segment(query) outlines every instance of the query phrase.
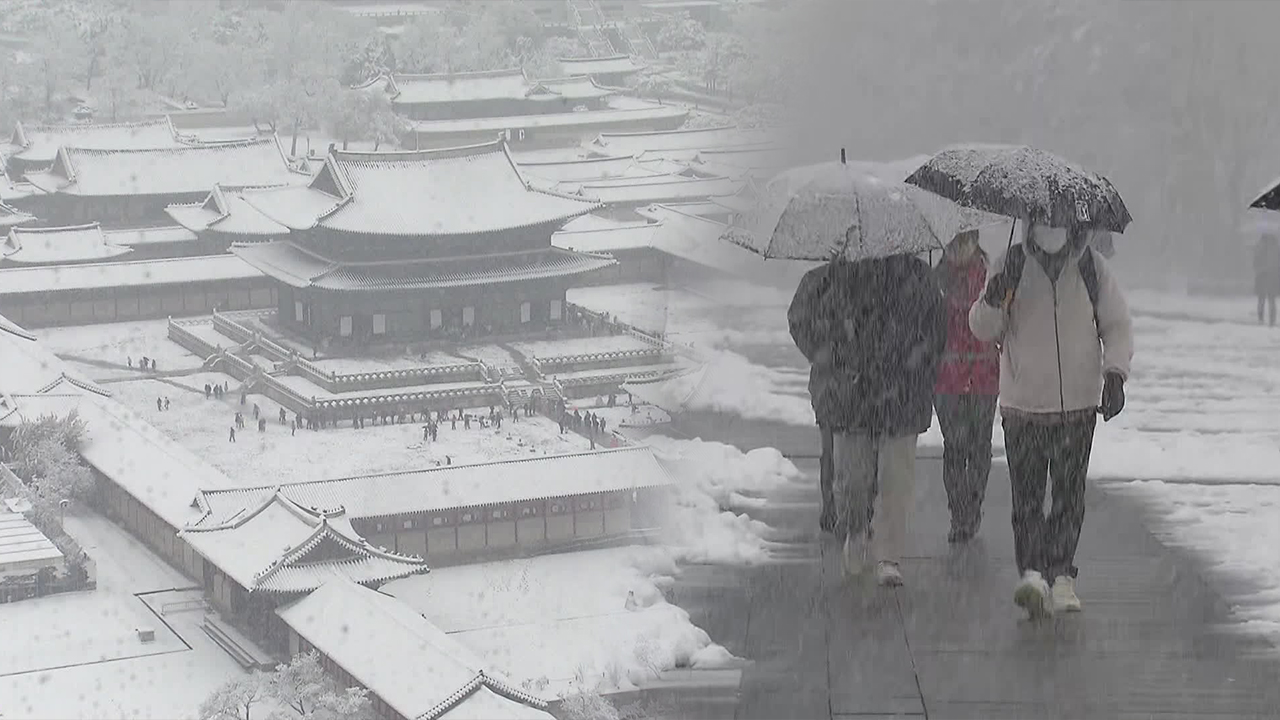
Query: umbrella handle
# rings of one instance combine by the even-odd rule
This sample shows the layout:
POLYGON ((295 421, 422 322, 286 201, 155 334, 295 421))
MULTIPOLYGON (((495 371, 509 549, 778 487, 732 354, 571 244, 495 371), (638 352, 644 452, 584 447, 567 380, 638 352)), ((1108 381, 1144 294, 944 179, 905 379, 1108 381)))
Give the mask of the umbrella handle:
POLYGON ((1018 220, 1015 218, 1012 223, 1009 238, 1006 249, 1006 255, 1011 248, 1018 220))

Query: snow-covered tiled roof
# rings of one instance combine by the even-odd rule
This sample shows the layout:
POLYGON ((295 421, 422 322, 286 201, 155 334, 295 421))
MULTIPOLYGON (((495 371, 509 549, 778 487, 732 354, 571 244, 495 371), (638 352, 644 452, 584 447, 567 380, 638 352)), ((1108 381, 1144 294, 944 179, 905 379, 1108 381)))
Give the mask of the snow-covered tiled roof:
MULTIPOLYGON (((216 184, 209 195, 200 203, 170 205, 165 212, 187 230, 194 233, 209 232, 248 236, 286 236, 290 228, 269 218, 245 201, 240 192, 226 191, 216 184)), ((292 188, 296 191, 305 191, 305 188, 292 188)))
POLYGON ((625 55, 605 57, 561 58, 557 60, 562 73, 567 76, 635 73, 643 70, 646 66, 625 55))
POLYGON ((217 183, 227 187, 258 187, 295 184, 306 181, 309 176, 291 169, 276 137, 244 141, 160 149, 98 150, 63 146, 49 170, 27 174, 28 181, 45 192, 84 196, 175 195, 205 193, 217 183))
POLYGON ((278 492, 272 492, 257 504, 220 521, 210 522, 207 516, 183 529, 179 535, 198 552, 248 591, 304 592, 315 589, 328 579, 338 577, 358 582, 377 582, 427 571, 425 561, 372 548, 354 530, 342 511, 300 506, 278 492), (324 543, 335 545, 336 551, 326 552, 322 560, 312 561, 307 554, 324 543))
POLYGON ((624 250, 632 250, 652 247, 654 234, 661 229, 661 223, 636 222, 623 226, 592 229, 559 231, 552 236, 552 244, 563 249, 595 253, 606 253, 624 250))
POLYGON ((743 186, 741 182, 725 178, 686 178, 670 175, 668 180, 662 181, 651 178, 638 178, 629 183, 592 182, 581 185, 578 191, 581 196, 597 200, 607 205, 642 205, 655 203, 704 199, 712 197, 733 195, 741 190, 743 186))
POLYGON ((730 125, 717 127, 651 132, 603 133, 587 146, 594 152, 615 155, 639 155, 643 153, 656 151, 705 150, 758 147, 778 143, 781 136, 780 131, 771 129, 745 129, 730 125))
POLYGON ((37 341, 32 342, 34 336, 7 319, 0 324, 4 331, 0 333, 0 393, 13 395, 24 394, 34 395, 52 392, 70 384, 72 392, 81 389, 101 395, 109 395, 108 391, 70 369, 67 364, 37 341))
POLYGON ((63 555, 47 537, 21 514, 0 510, 0 567, 21 568, 33 563, 47 563, 51 565, 62 559, 63 555))
POLYGON ((429 74, 396 74, 390 78, 394 104, 418 104, 464 102, 509 99, 525 99, 531 88, 531 83, 522 70, 518 68, 488 71, 429 74))
MULTIPOLYGON (((578 112, 548 113, 529 115, 443 120, 416 121, 411 123, 412 131, 426 138, 433 136, 453 136, 470 133, 491 133, 495 135, 508 130, 514 133, 518 129, 533 130, 549 128, 564 129, 575 127, 581 128, 584 133, 602 129, 634 127, 638 124, 678 123, 688 116, 689 110, 682 106, 647 103, 640 107, 611 108, 578 112)), ((606 152, 607 155, 629 154, 624 152, 606 152)))
POLYGON ((297 190, 269 191, 244 195, 249 204, 272 219, 292 228, 320 227, 345 232, 410 236, 449 236, 477 234, 542 225, 559 224, 599 207, 591 201, 548 193, 532 188, 522 177, 503 142, 493 142, 465 147, 422 151, 364 152, 331 150, 322 169, 313 178, 306 193, 297 190))
POLYGON ((187 146, 193 141, 179 134, 170 121, 169 116, 149 120, 121 123, 81 123, 26 126, 16 122, 9 144, 8 155, 27 162, 44 164, 53 163, 60 147, 67 146, 98 150, 125 150, 175 148, 187 146))
POLYGON ((290 628, 404 718, 416 720, 435 720, 446 718, 457 720, 552 720, 545 700, 516 688, 489 665, 400 600, 354 583, 335 580, 276 612, 290 628))
POLYGON ((35 228, 25 227, 12 227, 0 246, 0 255, 6 263, 47 265, 51 264, 101 261, 131 252, 130 248, 112 244, 105 235, 97 222, 80 226, 35 228))
POLYGON ((228 255, 170 258, 152 260, 86 264, 63 266, 46 266, 0 269, 0 296, 34 293, 159 285, 171 285, 202 282, 244 280, 260 277, 262 273, 236 256, 228 255))
POLYGON ((26 330, 5 316, 0 315, 0 331, 29 341, 38 341, 38 337, 26 330))
POLYGON ((571 101, 597 99, 615 95, 619 90, 599 85, 590 76, 581 76, 539 80, 533 83, 529 98, 536 100, 567 100, 571 101))
POLYGON ((653 171, 639 167, 632 156, 617 156, 555 162, 521 162, 517 164, 526 177, 535 177, 555 182, 579 182, 632 175, 651 175, 653 171))
MULTIPOLYGON (((36 217, 0 202, 0 229, 7 228, 36 221, 36 217)), ((0 178, 0 182, 3 182, 3 178, 0 178)))
MULTIPOLYGON (((526 458, 330 480, 312 481, 279 486, 280 494, 302 507, 344 508, 348 517, 360 519, 530 501, 604 492, 668 486, 673 481, 648 447, 633 446, 596 452, 526 458)), ((228 518, 277 491, 276 487, 212 490, 202 494, 201 503, 209 512, 207 522, 228 518)))
POLYGON ((552 248, 531 252, 467 258, 365 263, 342 263, 329 260, 288 241, 234 245, 231 252, 264 273, 294 287, 343 291, 433 289, 498 284, 577 275, 605 268, 617 263, 614 258, 565 251, 552 248))
POLYGON ((156 227, 104 230, 103 233, 109 243, 129 247, 147 245, 192 242, 198 239, 193 232, 180 226, 170 226, 168 227, 156 227))

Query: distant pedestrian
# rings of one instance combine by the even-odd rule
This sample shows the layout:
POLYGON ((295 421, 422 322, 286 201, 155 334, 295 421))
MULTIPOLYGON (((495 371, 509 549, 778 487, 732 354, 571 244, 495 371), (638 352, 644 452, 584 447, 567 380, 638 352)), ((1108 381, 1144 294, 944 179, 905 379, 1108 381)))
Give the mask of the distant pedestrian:
POLYGON ((267 422, 265 418, 259 418, 258 423, 258 428, 259 432, 265 432, 266 426, 267 426, 267 422))
POLYGON ((1280 243, 1275 235, 1266 235, 1259 242, 1254 253, 1255 291, 1257 298, 1257 315, 1259 324, 1264 323, 1264 309, 1269 311, 1269 324, 1275 327, 1277 312, 1277 296, 1280 296, 1280 243))
POLYGON ((158 397, 157 398, 156 403, 158 412, 159 411, 163 411, 163 402, 162 398, 158 397))
POLYGON ((291 436, 296 436, 296 432, 298 428, 298 425, 296 419, 291 423, 291 436))
POLYGON ((260 418, 260 408, 258 404, 254 403, 252 408, 253 412, 254 419, 256 420, 260 418))
POLYGON ((144 355, 141 359, 141 368, 146 371, 149 367, 149 359, 144 355))
POLYGON ((439 427, 437 422, 433 422, 430 425, 430 429, 431 439, 434 443, 437 440, 439 427))
POLYGON ((247 395, 244 389, 242 389, 240 395, 240 405, 244 407, 247 403, 247 395))
POLYGON ((287 422, 287 413, 285 409, 281 407, 278 414, 280 424, 285 425, 287 422))
POLYGON ((210 383, 205 383, 204 387, 204 391, 206 399, 210 399, 212 392, 212 387, 210 383))
POLYGON ((422 426, 423 434, 423 443, 428 442, 430 437, 430 427, 427 425, 422 426))
POLYGON ((996 343, 979 341, 969 329, 969 310, 980 297, 986 276, 987 256, 978 244, 978 231, 958 234, 945 249, 935 273, 946 301, 947 343, 939 369, 934 405, 943 437, 943 480, 951 516, 948 543, 964 543, 976 536, 982 520, 982 507, 992 460, 992 434, 1000 377, 1000 358, 996 343))
POLYGON ((151 359, 151 368, 152 372, 157 370, 156 362, 155 358, 151 359))
POLYGON ((129 368, 132 369, 133 367, 133 361, 131 356, 127 356, 127 363, 129 368))
POLYGON ((602 434, 605 432, 606 424, 606 420, 603 418, 599 418, 599 427, 602 434))
POLYGON ((236 427, 232 426, 229 430, 229 443, 236 443, 236 427))
POLYGON ((167 396, 164 399, 164 409, 165 411, 169 410, 171 405, 170 400, 167 396))

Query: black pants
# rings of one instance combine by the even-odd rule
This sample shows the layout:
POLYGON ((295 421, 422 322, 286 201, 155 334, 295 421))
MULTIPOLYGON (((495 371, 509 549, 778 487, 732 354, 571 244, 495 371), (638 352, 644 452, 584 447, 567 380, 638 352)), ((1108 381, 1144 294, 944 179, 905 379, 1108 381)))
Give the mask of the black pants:
POLYGON ((829 427, 820 426, 821 437, 820 484, 822 509, 820 522, 824 530, 832 529, 835 524, 835 508, 833 487, 834 479, 833 432, 829 427))
POLYGON ((935 407, 944 440, 943 459, 943 480, 947 495, 953 530, 970 535, 976 533, 981 522, 981 511, 992 461, 992 430, 997 402, 996 395, 954 395, 940 394, 935 399, 935 407))
POLYGON ((1276 295, 1270 294, 1258 294, 1257 311, 1258 323, 1264 323, 1264 309, 1269 310, 1269 324, 1273 326, 1276 324, 1277 303, 1277 299, 1276 295))
POLYGON ((1087 472, 1097 416, 1092 413, 1085 417, 1053 425, 1005 416, 1003 423, 1012 490, 1012 521, 1017 566, 1020 574, 1030 570, 1039 571, 1050 583, 1058 576, 1077 576, 1074 560, 1085 512, 1084 500, 1087 472), (1052 478, 1052 505, 1048 517, 1043 514, 1047 475, 1052 478))

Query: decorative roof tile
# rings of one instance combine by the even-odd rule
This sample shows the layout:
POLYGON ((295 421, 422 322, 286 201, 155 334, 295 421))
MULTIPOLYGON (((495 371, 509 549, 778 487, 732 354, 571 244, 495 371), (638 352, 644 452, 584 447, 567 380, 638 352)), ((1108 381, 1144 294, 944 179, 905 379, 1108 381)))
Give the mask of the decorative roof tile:
POLYGON ((400 716, 414 720, 437 720, 441 718, 485 718, 489 720, 552 720, 545 700, 516 689, 491 667, 401 600, 348 581, 332 580, 302 599, 275 611, 290 628, 385 703, 400 716), (332 622, 335 617, 343 618, 341 623, 332 622))
POLYGON ((31 228, 13 227, 0 245, 0 255, 6 263, 40 265, 101 261, 131 252, 130 248, 110 243, 97 222, 80 226, 31 228))
POLYGON ((111 196, 170 195, 205 193, 217 183, 225 187, 258 187, 295 184, 306 181, 308 176, 291 169, 276 137, 245 141, 162 149, 98 150, 62 147, 50 170, 27 174, 28 181, 45 192, 82 196, 111 196))

